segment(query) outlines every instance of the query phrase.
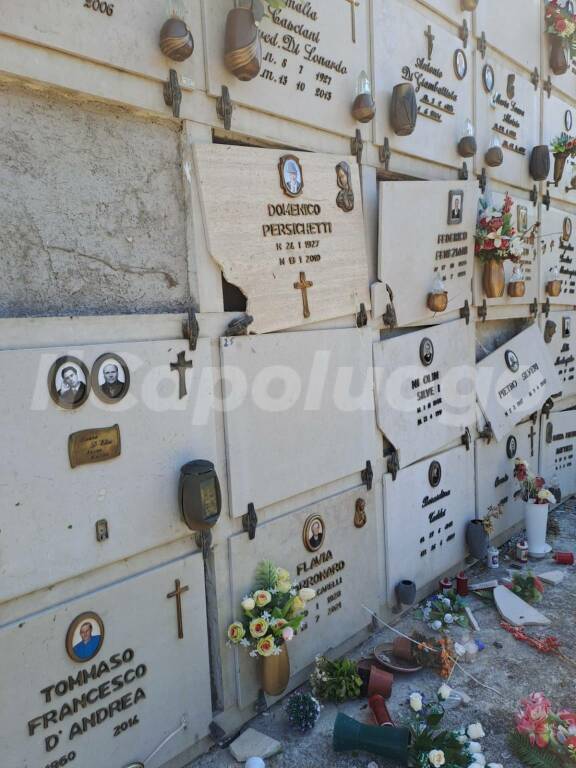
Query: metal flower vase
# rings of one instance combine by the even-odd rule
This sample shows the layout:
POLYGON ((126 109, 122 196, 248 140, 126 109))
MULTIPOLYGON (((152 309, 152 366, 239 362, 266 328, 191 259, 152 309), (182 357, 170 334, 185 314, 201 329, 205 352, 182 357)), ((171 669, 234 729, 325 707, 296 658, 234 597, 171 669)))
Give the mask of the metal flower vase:
POLYGON ((288 685, 290 677, 290 663, 288 649, 284 643, 279 654, 261 658, 261 686, 264 692, 270 696, 279 696, 285 691, 288 685))

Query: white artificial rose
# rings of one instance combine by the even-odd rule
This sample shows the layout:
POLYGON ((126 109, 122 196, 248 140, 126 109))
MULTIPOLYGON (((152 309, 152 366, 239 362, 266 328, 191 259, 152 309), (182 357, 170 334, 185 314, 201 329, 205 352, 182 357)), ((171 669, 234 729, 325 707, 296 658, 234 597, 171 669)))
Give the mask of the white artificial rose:
POLYGON ((437 692, 438 698, 441 700, 446 701, 450 697, 452 690, 448 685, 444 683, 440 687, 437 692))
POLYGON ((428 755, 429 763, 435 768, 439 768, 444 765, 446 761, 444 753, 442 750, 431 750, 428 755))
POLYGON ((489 763, 487 767, 488 768, 504 768, 503 764, 499 763, 489 763))
POLYGON ((253 598, 249 597, 242 601, 241 606, 245 611, 252 611, 255 607, 255 602, 253 598))
POLYGON ((469 738, 474 740, 482 738, 486 735, 480 722, 478 722, 469 725, 467 729, 467 734, 469 738))
POLYGON ((316 597, 316 590, 309 588, 301 588, 298 594, 300 598, 305 602, 309 602, 316 597))
POLYGON ((474 741, 470 741, 468 745, 468 749, 471 754, 478 754, 482 753, 482 745, 478 742, 474 741))
POLYGON ((446 624, 452 624, 454 621, 452 614, 448 613, 444 615, 444 620, 446 624))
POLYGON ((432 629, 437 630, 441 629, 442 625, 442 623, 440 620, 436 620, 432 622, 431 627, 432 629))
POLYGON ((468 737, 464 734, 459 734, 456 738, 459 744, 463 745, 467 743, 468 741, 468 737))
POLYGON ((474 759, 476 763, 484 768, 486 764, 486 759, 484 755, 480 753, 474 755, 474 759))
POLYGON ((419 712, 423 709, 423 701, 422 697, 420 693, 415 692, 410 695, 409 702, 410 706, 414 712, 419 712))

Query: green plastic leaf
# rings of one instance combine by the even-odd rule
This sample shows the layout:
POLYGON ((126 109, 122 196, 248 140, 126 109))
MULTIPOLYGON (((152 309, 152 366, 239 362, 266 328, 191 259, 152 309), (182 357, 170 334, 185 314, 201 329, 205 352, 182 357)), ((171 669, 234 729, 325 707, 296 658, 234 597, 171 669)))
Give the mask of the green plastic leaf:
POLYGON ((256 568, 254 583, 255 590, 270 590, 275 588, 277 580, 276 572, 277 570, 274 564, 270 561, 261 561, 256 568))
POLYGON ((569 764, 559 756, 558 753, 550 749, 540 749, 530 744, 529 738, 516 732, 509 737, 510 745, 514 753, 527 768, 560 768, 569 764))

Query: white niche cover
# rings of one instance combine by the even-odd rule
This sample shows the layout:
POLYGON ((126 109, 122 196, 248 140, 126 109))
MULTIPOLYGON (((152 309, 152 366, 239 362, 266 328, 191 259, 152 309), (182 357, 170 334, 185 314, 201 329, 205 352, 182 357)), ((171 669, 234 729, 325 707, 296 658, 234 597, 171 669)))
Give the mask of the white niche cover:
POLYGON ((443 319, 447 315, 457 315, 467 302, 472 303, 471 285, 474 259, 474 240, 479 192, 477 182, 381 182, 380 190, 379 278, 391 294, 398 326, 443 319), (442 285, 448 296, 447 308, 444 313, 438 313, 428 308, 428 294, 439 285, 438 280, 442 281, 442 285))
POLYGON ((391 475, 384 475, 384 506, 386 541, 386 565, 389 603, 393 603, 395 585, 403 579, 414 580, 418 589, 423 588, 460 563, 466 556, 465 532, 468 521, 474 518, 474 453, 462 446, 422 461, 400 471, 394 481, 391 475))
MULTIPOLYGON (((477 365, 477 377, 478 401, 484 417, 490 424, 496 440, 501 441, 516 425, 541 408, 545 401, 562 388, 550 354, 538 325, 534 324, 501 346, 477 365)), ((486 424, 479 424, 482 429, 486 424)))
POLYGON ((459 440, 475 422, 475 380, 474 325, 468 325, 462 320, 383 340, 374 345, 374 364, 376 388, 376 408, 378 425, 386 437, 396 447, 400 466, 404 467, 459 440))
POLYGON ((240 288, 247 298, 247 312, 255 318, 249 330, 256 333, 277 330, 357 313, 364 303, 366 310, 370 306, 367 256, 358 166, 351 157, 235 147, 195 145, 194 154, 209 252, 222 269, 226 279, 240 288))
POLYGON ((175 734, 162 748, 154 765, 169 761, 208 734, 212 715, 203 562, 199 553, 86 594, 71 601, 14 620, 0 628, 0 703, 4 738, 0 742, 0 765, 5 766, 46 766, 67 756, 71 765, 98 768, 143 762, 170 734, 175 734), (179 640, 176 597, 167 597, 176 589, 176 579, 186 591, 181 594, 182 636, 179 640))
POLYGON ((513 475, 515 458, 522 458, 528 462, 532 472, 538 473, 539 459, 539 431, 530 420, 514 428, 504 441, 499 442, 492 440, 488 442, 484 439, 479 439, 475 442, 476 458, 476 483, 477 517, 481 518, 488 514, 490 507, 500 507, 501 516, 493 520, 494 528, 492 538, 498 537, 523 520, 525 504, 520 497, 515 496, 520 487, 513 475))
POLYGON ((232 516, 245 515, 251 502, 256 510, 363 470, 371 454, 375 430, 370 330, 366 329, 345 330, 297 332, 248 337, 225 338, 221 340, 222 375, 231 396, 225 398, 224 412, 229 468, 229 484, 232 516))
POLYGON ((548 485, 552 485, 555 478, 558 482, 564 499, 576 492, 576 411, 552 411, 548 419, 542 417, 541 424, 541 441, 540 470, 548 485))
MULTIPOLYGON (((293 581, 316 590, 317 598, 307 605, 308 614, 297 637, 288 646, 291 674, 295 675, 314 662, 315 656, 338 646, 370 624, 370 615, 361 605, 376 611, 378 602, 378 540, 373 498, 376 491, 367 492, 366 487, 357 487, 258 525, 255 540, 250 540, 245 532, 229 539, 230 567, 234 604, 238 605, 253 583, 255 566, 262 560, 270 559, 276 564, 289 570, 293 581), (314 521, 318 521, 321 541, 312 553, 304 544, 314 521), (358 500, 365 502, 365 518, 357 518, 356 513, 358 500)), ((243 708, 257 697, 258 679, 255 665, 244 649, 239 648, 237 660, 239 671, 239 704, 243 708)))

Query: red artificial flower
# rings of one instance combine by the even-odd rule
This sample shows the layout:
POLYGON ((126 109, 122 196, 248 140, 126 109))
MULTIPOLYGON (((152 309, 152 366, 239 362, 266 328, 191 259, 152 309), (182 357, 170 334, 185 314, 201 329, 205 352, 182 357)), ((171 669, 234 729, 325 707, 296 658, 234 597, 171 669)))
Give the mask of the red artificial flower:
POLYGON ((563 32, 566 28, 566 22, 563 18, 558 18, 555 22, 554 26, 557 32, 563 32))
POLYGON ((535 589, 536 589, 541 593, 545 592, 544 591, 544 585, 542 581, 537 577, 534 577, 534 582, 533 582, 535 589))

